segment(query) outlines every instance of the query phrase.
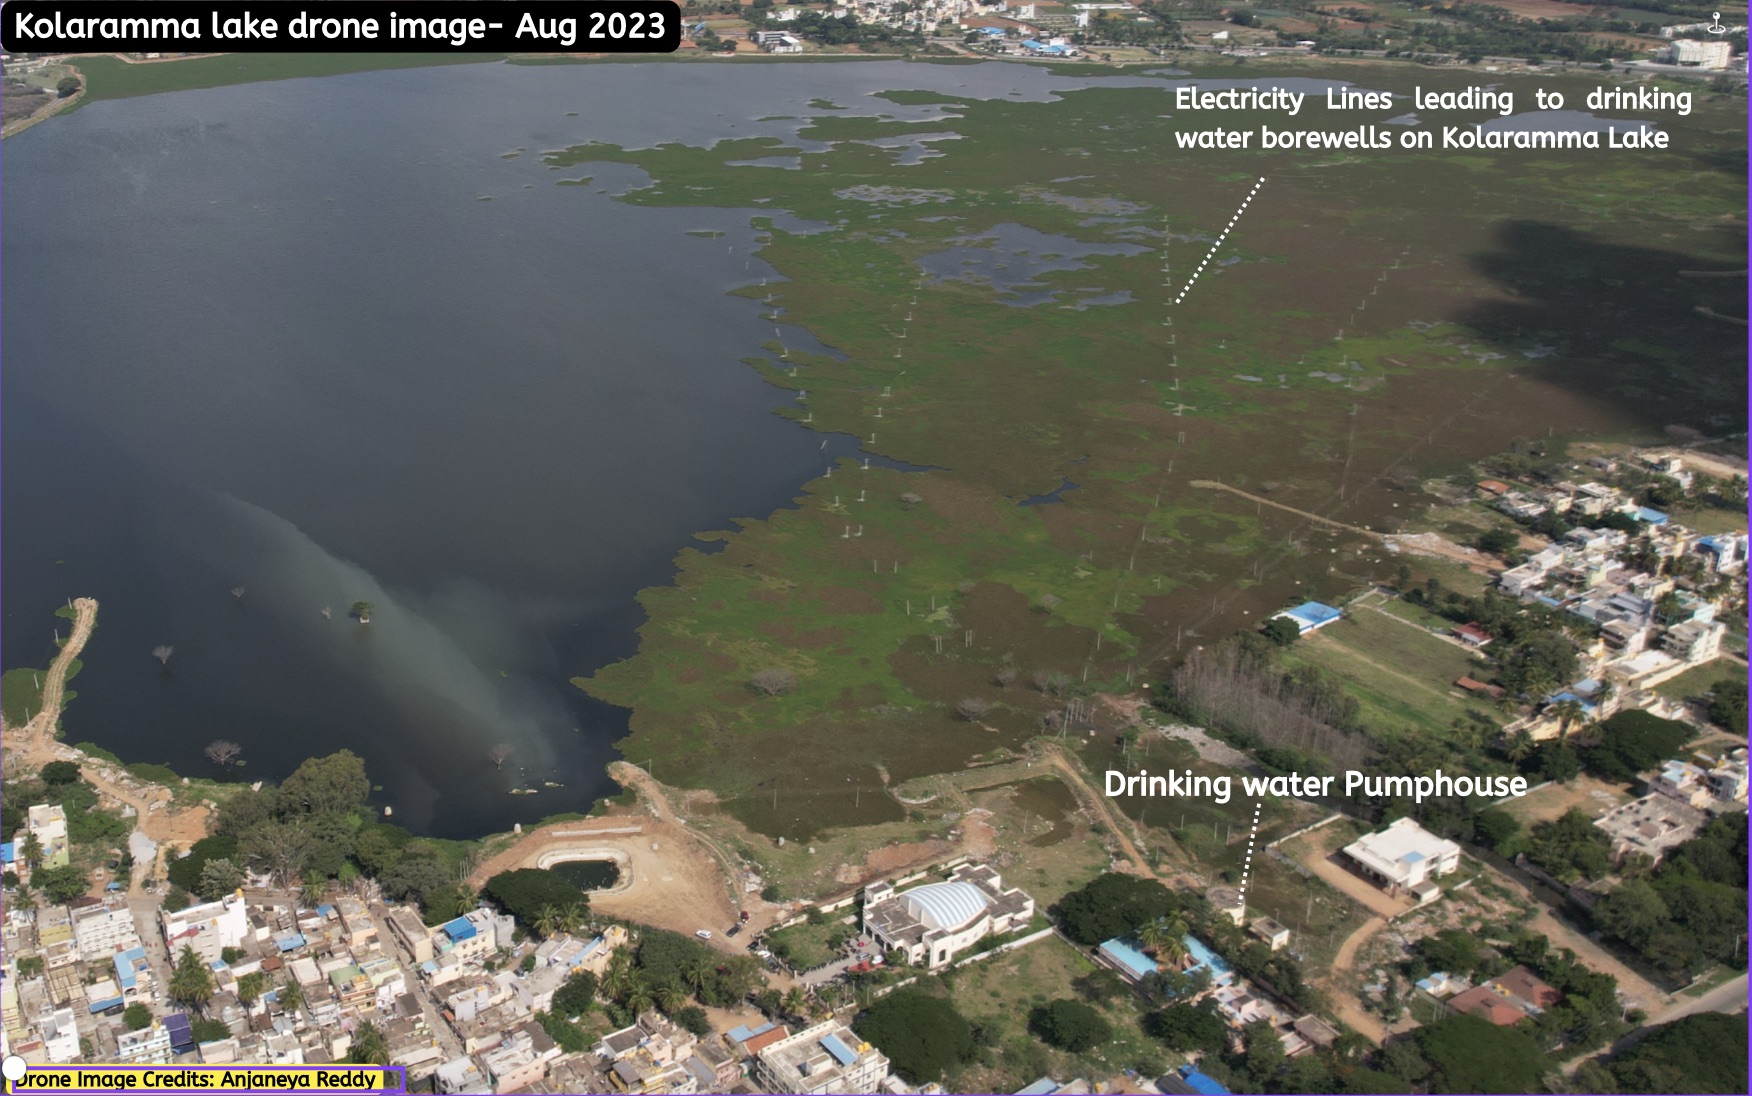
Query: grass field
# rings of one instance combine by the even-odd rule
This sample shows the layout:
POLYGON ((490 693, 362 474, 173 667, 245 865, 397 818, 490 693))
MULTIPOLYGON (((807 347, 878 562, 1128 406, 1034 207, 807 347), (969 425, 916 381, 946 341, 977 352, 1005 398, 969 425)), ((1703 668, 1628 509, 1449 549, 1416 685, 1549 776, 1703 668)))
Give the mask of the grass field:
POLYGON ((829 915, 823 924, 802 923, 768 933, 768 946, 798 971, 808 970, 831 961, 838 954, 837 945, 856 933, 855 926, 840 923, 843 912, 829 915))
POLYGON ((1683 700, 1705 697, 1717 682, 1746 679, 1746 670, 1744 666, 1725 658, 1718 658, 1694 668, 1656 687, 1656 693, 1675 700, 1683 700))
POLYGON ((1371 607, 1353 607, 1337 622, 1298 642, 1286 655, 1286 662, 1314 664, 1345 679, 1351 693, 1363 705, 1365 722, 1385 732, 1398 727, 1418 727, 1445 733, 1456 719, 1480 718, 1494 720, 1498 715, 1486 704, 1466 699, 1452 685, 1461 676, 1487 673, 1486 666, 1466 651, 1432 635, 1407 621, 1393 619, 1371 607))
POLYGON ((1585 774, 1563 784, 1548 784, 1504 804, 1503 808, 1529 828, 1536 823, 1556 819, 1571 809, 1580 809, 1592 817, 1631 800, 1633 796, 1624 786, 1609 783, 1585 774))
POLYGON ((1137 997, 1111 972, 1099 967, 1056 934, 1009 953, 956 970, 943 979, 956 1008, 971 1021, 988 1029, 992 1046, 985 1063, 971 1066, 954 1079, 952 1091, 1013 1092, 1042 1076, 1103 1078, 1130 1067, 1150 1077, 1180 1059, 1141 1032, 1137 997), (1029 1010, 1052 1000, 1075 996, 1095 1006, 1113 1028, 1114 1040, 1083 1055, 1073 1055, 1048 1047, 1027 1030, 1029 1010))

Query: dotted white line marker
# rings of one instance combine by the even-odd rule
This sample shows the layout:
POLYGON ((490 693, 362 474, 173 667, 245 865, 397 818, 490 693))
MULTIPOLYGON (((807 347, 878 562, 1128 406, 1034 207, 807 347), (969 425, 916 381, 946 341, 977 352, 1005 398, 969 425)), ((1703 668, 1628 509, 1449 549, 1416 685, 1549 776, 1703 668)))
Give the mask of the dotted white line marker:
POLYGON ((1250 872, 1252 858, 1263 801, 1258 801, 1256 805, 1253 817, 1240 888, 1240 906, 1244 915, 1246 906, 1246 895, 1250 872))
POLYGON ((1173 303, 1178 305, 1191 288, 1217 250, 1224 242, 1229 232, 1238 221, 1265 181, 1265 177, 1260 177, 1254 186, 1194 273, 1182 288, 1173 303))

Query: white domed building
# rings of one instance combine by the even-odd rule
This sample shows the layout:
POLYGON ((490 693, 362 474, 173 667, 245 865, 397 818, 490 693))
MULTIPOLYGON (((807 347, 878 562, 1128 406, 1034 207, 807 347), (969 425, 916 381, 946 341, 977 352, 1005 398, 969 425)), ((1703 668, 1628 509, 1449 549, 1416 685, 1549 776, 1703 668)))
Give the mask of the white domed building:
POLYGON ((952 962, 957 955, 988 935, 1001 934, 1028 924, 1036 911, 1032 897, 1017 888, 1003 890, 1001 877, 987 865, 960 864, 947 881, 931 883, 897 892, 887 880, 869 885, 864 892, 863 933, 877 948, 902 951, 911 964, 935 970, 952 962))

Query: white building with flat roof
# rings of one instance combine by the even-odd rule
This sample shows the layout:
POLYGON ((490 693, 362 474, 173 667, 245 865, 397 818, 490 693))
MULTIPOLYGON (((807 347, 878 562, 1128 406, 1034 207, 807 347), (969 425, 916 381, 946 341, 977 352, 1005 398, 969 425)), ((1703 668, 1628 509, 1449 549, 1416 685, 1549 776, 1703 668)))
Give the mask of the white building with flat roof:
POLYGON ((864 1041, 838 1020, 828 1020, 768 1045, 758 1052, 753 1076, 758 1091, 799 1096, 823 1094, 875 1094, 889 1071, 889 1061, 881 1051, 864 1041))
POLYGON ((1671 61, 1676 65, 1697 67, 1705 69, 1724 70, 1729 67, 1733 56, 1733 44, 1727 41, 1713 40, 1709 41, 1680 39, 1674 41, 1670 51, 1671 61))
POLYGON ((219 961, 223 948, 239 948, 251 931, 241 890, 218 901, 191 906, 176 912, 160 911, 166 946, 173 964, 185 945, 210 964, 219 961))
POLYGON ((1433 879, 1451 873, 1459 866, 1460 847, 1454 842, 1430 833, 1410 818, 1400 818, 1378 833, 1366 835, 1344 849, 1344 853, 1365 875, 1379 883, 1392 895, 1411 890, 1433 879))
POLYGON ((28 808, 26 828, 29 834, 36 837, 42 849, 37 867, 45 868, 65 867, 69 864, 69 847, 67 822, 63 806, 59 804, 39 804, 28 808))

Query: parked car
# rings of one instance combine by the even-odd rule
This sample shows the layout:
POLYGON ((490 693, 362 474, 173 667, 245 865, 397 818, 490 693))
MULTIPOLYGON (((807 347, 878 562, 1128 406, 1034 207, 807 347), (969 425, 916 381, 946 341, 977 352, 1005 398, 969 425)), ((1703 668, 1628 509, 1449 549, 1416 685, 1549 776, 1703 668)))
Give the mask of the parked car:
POLYGON ((710 940, 713 938, 713 934, 710 930, 700 929, 701 930, 696 930, 695 935, 702 940, 710 940))

